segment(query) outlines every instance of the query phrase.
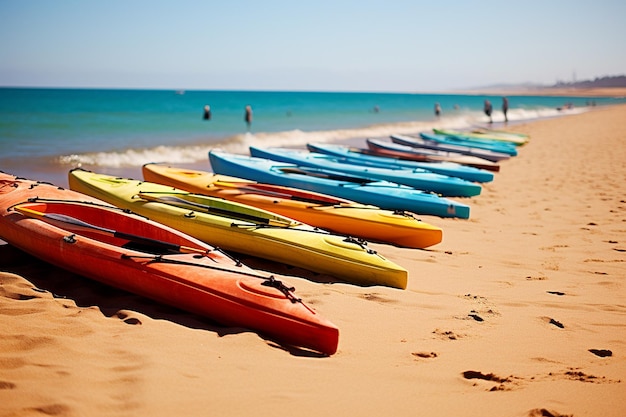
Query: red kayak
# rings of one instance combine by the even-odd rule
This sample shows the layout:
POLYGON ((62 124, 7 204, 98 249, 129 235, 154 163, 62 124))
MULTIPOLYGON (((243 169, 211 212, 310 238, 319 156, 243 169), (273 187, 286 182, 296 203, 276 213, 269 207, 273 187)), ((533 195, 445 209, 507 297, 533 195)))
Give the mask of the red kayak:
POLYGON ((248 328, 282 344, 311 350, 329 355, 337 351, 339 329, 306 305, 294 295, 294 289, 272 276, 249 268, 220 251, 196 239, 170 228, 136 215, 127 213, 88 196, 48 184, 31 181, 0 173, 0 238, 12 245, 45 261, 84 276, 212 319, 224 325, 248 328))

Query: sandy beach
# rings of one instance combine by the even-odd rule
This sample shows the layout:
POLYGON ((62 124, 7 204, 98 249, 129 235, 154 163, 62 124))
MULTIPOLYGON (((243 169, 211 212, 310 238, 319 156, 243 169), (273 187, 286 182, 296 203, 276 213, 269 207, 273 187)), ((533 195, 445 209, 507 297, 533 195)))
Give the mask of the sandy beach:
POLYGON ((301 272, 250 260, 250 265, 296 276, 283 278, 296 287, 298 295, 340 328, 339 352, 329 358, 289 351, 247 330, 218 327, 207 320, 82 278, 43 263, 5 244, 0 249, 0 416, 311 416, 622 416, 626 415, 626 106, 597 108, 585 113, 512 126, 512 130, 531 134, 530 143, 520 149, 519 156, 503 163, 495 181, 484 186, 482 195, 465 201, 473 207, 469 221, 422 216, 422 220, 444 228, 444 242, 426 250, 405 249, 377 243, 369 246, 410 271, 408 290, 316 282, 301 272))
MULTIPOLYGON (((621 87, 601 88, 596 87, 594 88, 577 88, 569 86, 571 87, 550 87, 503 89, 496 89, 490 90, 490 93, 502 95, 529 95, 552 96, 561 96, 565 97, 569 96, 584 97, 622 97, 626 96, 626 88, 621 87)), ((468 94, 475 94, 484 95, 486 91, 482 90, 463 90, 463 93, 468 94)))

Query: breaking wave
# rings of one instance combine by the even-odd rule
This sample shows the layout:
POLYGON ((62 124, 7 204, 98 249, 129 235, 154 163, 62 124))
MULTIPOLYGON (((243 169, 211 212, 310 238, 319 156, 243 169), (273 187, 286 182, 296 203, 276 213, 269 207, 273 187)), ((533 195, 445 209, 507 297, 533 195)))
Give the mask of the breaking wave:
MULTIPOLYGON (((78 167, 83 165, 115 168, 140 166, 152 162, 164 162, 174 164, 193 163, 208 160, 208 152, 214 148, 233 153, 248 154, 248 146, 281 147, 303 147, 310 142, 339 142, 364 138, 380 138, 399 133, 416 133, 430 130, 435 127, 462 129, 486 123, 486 118, 481 112, 460 112, 445 116, 438 120, 383 124, 375 125, 359 128, 319 131, 307 131, 295 130, 279 132, 271 132, 249 133, 231 136, 208 143, 173 146, 161 145, 149 148, 119 150, 67 155, 60 156, 58 162, 63 165, 78 167)), ((526 109, 517 107, 509 112, 509 123, 518 123, 535 119, 554 117, 585 112, 586 108, 575 108, 562 111, 552 108, 526 109)), ((502 114, 494 114, 493 123, 504 123, 502 114)))

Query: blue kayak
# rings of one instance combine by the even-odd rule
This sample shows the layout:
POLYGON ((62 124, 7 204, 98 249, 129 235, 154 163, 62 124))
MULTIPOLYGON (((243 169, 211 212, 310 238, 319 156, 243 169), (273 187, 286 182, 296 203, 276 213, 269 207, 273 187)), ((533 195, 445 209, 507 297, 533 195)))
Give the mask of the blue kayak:
POLYGON ((469 206, 440 196, 395 183, 369 179, 349 175, 345 173, 273 161, 266 159, 233 154, 213 150, 209 152, 210 165, 215 173, 243 178, 259 182, 298 188, 330 195, 376 206, 383 209, 408 211, 419 214, 443 217, 469 218, 470 210, 469 206))
POLYGON ((452 177, 456 177, 469 181, 484 183, 493 181, 494 174, 485 170, 450 162, 423 162, 403 160, 398 158, 377 155, 366 149, 325 143, 323 144, 306 144, 309 151, 325 154, 345 159, 357 165, 372 166, 384 168, 424 169, 431 172, 452 177))
POLYGON ((355 165, 345 158, 338 158, 328 155, 284 148, 261 148, 250 146, 250 152, 251 156, 269 159, 276 161, 283 162, 329 170, 363 178, 388 181, 413 187, 419 190, 435 192, 444 196, 465 197, 472 197, 480 194, 482 187, 478 184, 461 179, 433 173, 420 168, 405 168, 401 167, 389 168, 355 165))
POLYGON ((497 172, 501 169, 498 163, 486 160, 479 157, 451 152, 433 150, 403 145, 393 142, 367 138, 366 141, 369 151, 377 155, 394 157, 403 160, 409 160, 421 162, 452 162, 485 170, 497 172))
POLYGON ((488 161, 497 162, 510 159, 512 155, 485 149, 480 149, 473 147, 441 143, 425 139, 424 137, 418 136, 392 134, 394 135, 390 135, 391 141, 398 144, 435 151, 452 152, 465 155, 473 156, 488 160, 488 161))
POLYGON ((480 149, 484 149, 502 153, 512 156, 517 156, 517 150, 515 146, 504 143, 474 140, 456 136, 449 136, 437 134, 432 134, 423 132, 419 134, 424 139, 440 143, 458 145, 480 149))

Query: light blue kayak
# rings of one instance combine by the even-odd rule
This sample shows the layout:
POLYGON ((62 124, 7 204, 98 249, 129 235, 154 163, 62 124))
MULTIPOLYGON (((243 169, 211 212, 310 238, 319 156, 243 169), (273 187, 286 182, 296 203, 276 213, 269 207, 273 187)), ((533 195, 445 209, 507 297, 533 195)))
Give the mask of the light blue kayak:
POLYGON ((420 168, 405 168, 401 167, 383 168, 372 166, 355 165, 345 158, 338 158, 323 154, 284 148, 261 148, 250 146, 250 152, 251 156, 283 162, 329 170, 363 178, 387 181, 405 185, 421 190, 437 193, 443 196, 468 197, 479 195, 482 189, 480 185, 466 180, 433 173, 420 168))
POLYGON ((366 143, 370 151, 381 156, 389 156, 405 160, 409 160, 421 162, 452 162, 494 172, 498 172, 501 169, 499 164, 479 157, 452 152, 439 151, 403 145, 393 142, 367 138, 366 143))
POLYGON ((473 140, 456 136, 450 136, 438 134, 432 134, 424 132, 419 135, 426 140, 442 143, 458 145, 480 149, 484 149, 502 153, 512 156, 517 156, 518 152, 515 146, 504 143, 491 142, 487 141, 473 140))
POLYGON ((437 151, 449 152, 478 157, 493 162, 497 162, 510 159, 512 155, 494 151, 466 146, 441 143, 425 139, 424 137, 418 136, 394 134, 390 136, 392 142, 403 145, 430 150, 437 151))
POLYGON ((214 150, 209 152, 209 157, 212 168, 215 173, 243 178, 259 182, 298 188, 330 195, 380 207, 384 209, 408 211, 419 214, 443 217, 469 218, 470 206, 434 194, 418 190, 411 187, 389 182, 362 178, 339 172, 273 161, 266 159, 226 153, 214 150))
POLYGON ((494 181, 494 174, 485 170, 450 162, 423 162, 403 160, 398 158, 377 155, 366 149, 325 143, 323 144, 306 144, 309 151, 325 154, 337 157, 344 158, 354 164, 368 166, 372 166, 384 168, 393 168, 424 169, 431 172, 452 177, 455 177, 470 181, 482 183, 494 181))

